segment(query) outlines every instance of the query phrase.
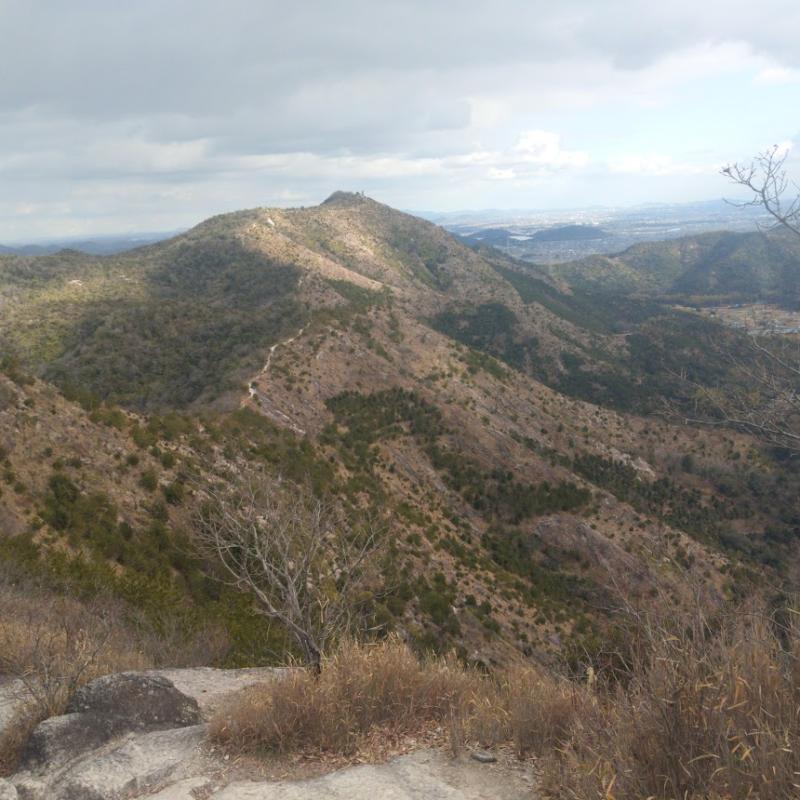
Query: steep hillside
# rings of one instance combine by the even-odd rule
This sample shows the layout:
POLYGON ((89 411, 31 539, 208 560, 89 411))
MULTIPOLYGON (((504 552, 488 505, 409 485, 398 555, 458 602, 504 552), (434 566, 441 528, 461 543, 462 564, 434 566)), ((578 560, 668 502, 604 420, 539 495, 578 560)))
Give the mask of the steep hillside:
POLYGON ((795 307, 800 303, 800 241, 785 230, 767 233, 739 233, 725 232, 711 233, 663 242, 637 244, 615 256, 593 256, 577 261, 550 266, 551 274, 577 288, 608 293, 635 293, 679 299, 695 304, 733 302, 770 301, 795 307))
POLYGON ((319 207, 307 209, 260 209, 217 217, 172 240, 115 257, 94 258, 68 251, 52 257, 7 259, 0 264, 0 343, 32 370, 68 390, 142 409, 198 407, 212 403, 235 408, 243 384, 267 359, 270 346, 302 329, 326 329, 334 316, 346 326, 366 308, 391 302, 399 326, 423 324, 570 395, 624 410, 652 411, 680 388, 652 366, 665 353, 676 364, 697 364, 693 377, 700 382, 719 379, 719 363, 696 354, 693 342, 717 330, 715 325, 654 305, 620 297, 599 301, 589 293, 566 288, 541 271, 486 248, 474 252, 440 228, 357 195, 337 193, 319 207))
POLYGON ((629 299, 603 304, 493 251, 473 251, 434 226, 357 195, 339 193, 311 209, 258 209, 214 218, 167 242, 105 259, 69 253, 43 258, 6 258, 0 267, 0 342, 18 359, 6 358, 0 385, 0 430, 6 483, 0 501, 4 555, 25 569, 56 570, 69 592, 99 583, 128 602, 161 597, 149 614, 183 608, 190 619, 217 619, 230 644, 223 659, 236 664, 263 661, 281 645, 279 632, 260 633, 245 596, 220 590, 213 578, 216 567, 194 550, 192 531, 207 489, 256 466, 312 488, 353 515, 376 513, 389 528, 368 622, 376 630, 399 629, 421 648, 457 646, 477 659, 502 659, 512 648, 544 658, 590 650, 620 592, 646 603, 657 587, 679 605, 702 583, 711 598, 741 592, 768 573, 775 586, 791 577, 798 523, 792 502, 800 478, 738 434, 672 426, 657 418, 632 415, 674 393, 663 360, 689 354, 706 380, 730 377, 705 354, 699 341, 711 323, 629 299))

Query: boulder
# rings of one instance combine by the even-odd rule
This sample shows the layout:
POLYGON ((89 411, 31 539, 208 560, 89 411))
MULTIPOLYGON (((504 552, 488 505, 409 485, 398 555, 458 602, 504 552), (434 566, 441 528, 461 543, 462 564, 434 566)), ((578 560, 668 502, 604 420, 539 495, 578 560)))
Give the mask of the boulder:
POLYGON ((169 680, 161 676, 130 672, 103 676, 77 690, 69 702, 65 714, 45 720, 34 729, 23 752, 21 764, 24 769, 31 770, 43 766, 50 770, 99 747, 117 737, 127 732, 169 728, 179 728, 199 724, 202 720, 197 702, 178 691, 169 680))
POLYGON ((111 716, 88 713, 71 713, 47 719, 40 723, 31 734, 22 754, 21 765, 27 769, 37 765, 46 765, 50 767, 60 764, 80 754, 98 747, 109 740, 115 735, 117 727, 122 727, 120 719, 111 716))
POLYGON ((195 762, 206 736, 205 724, 175 729, 132 734, 110 748, 90 753, 59 769, 40 775, 20 775, 15 780, 20 800, 127 800, 130 796, 146 797, 159 791, 171 781, 184 779, 196 769, 195 762))
POLYGON ((78 689, 68 703, 67 713, 87 713, 102 714, 124 719, 129 730, 153 727, 181 727, 198 724, 201 720, 200 710, 196 701, 176 689, 172 681, 160 675, 128 672, 103 676, 78 689))

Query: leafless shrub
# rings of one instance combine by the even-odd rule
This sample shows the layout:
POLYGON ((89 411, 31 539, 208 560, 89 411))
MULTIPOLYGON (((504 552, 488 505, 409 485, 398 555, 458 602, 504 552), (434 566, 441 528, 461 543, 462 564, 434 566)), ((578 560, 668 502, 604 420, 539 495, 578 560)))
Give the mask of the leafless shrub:
POLYGON ((135 648, 115 625, 114 611, 95 606, 87 607, 67 598, 39 598, 34 602, 18 601, 10 603, 5 597, 4 610, 0 624, 0 673, 12 676, 24 685, 26 693, 37 708, 47 715, 59 713, 74 690, 96 676, 121 669, 142 669, 151 665, 143 653, 135 648), (14 609, 9 615, 9 605, 14 609))
POLYGON ((44 718, 62 713, 70 696, 79 686, 100 675, 126 669, 144 669, 152 663, 130 640, 115 614, 113 606, 85 606, 75 600, 48 595, 33 583, 17 586, 3 581, 0 585, 0 675, 12 680, 17 687, 18 703, 15 717, 0 736, 0 774, 12 771, 31 730, 44 718))
POLYGON ((19 706, 15 711, 13 716, 7 723, 0 733, 0 778, 13 774, 17 767, 24 747, 32 731, 43 718, 42 714, 36 708, 33 704, 25 704, 19 706))
POLYGON ((315 497, 308 490, 256 472, 247 472, 230 490, 207 491, 209 499, 198 519, 197 539, 209 555, 218 558, 224 570, 222 580, 254 595, 260 613, 282 624, 297 643, 306 665, 318 672, 321 667, 323 650, 329 642, 349 631, 365 597, 367 577, 379 542, 378 527, 362 519, 355 525, 333 504, 315 497))
POLYGON ((225 638, 213 624, 192 634, 159 626, 157 631, 148 620, 138 618, 132 610, 107 597, 99 597, 88 603, 50 593, 40 583, 0 570, 0 679, 14 687, 16 710, 14 718, 0 734, 0 775, 12 772, 31 730, 45 718, 62 713, 72 693, 81 685, 101 675, 126 670, 142 670, 157 666, 204 665, 227 646, 225 638))

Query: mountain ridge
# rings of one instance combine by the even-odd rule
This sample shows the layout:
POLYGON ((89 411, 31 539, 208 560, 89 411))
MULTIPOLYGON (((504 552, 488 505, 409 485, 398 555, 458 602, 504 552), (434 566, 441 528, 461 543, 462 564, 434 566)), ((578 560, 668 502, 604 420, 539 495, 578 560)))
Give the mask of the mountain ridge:
MULTIPOLYGON (((795 486, 746 435, 685 427, 644 413, 675 388, 659 377, 663 359, 693 356, 700 380, 731 378, 698 344, 703 334, 722 329, 697 317, 626 299, 607 307, 538 269, 488 250, 471 250, 438 227, 364 198, 347 196, 311 209, 253 209, 215 217, 170 240, 114 257, 60 256, 0 259, 0 343, 18 359, 5 359, 0 429, 9 487, 0 498, 14 552, 44 564, 62 547, 75 559, 99 560, 113 592, 124 586, 108 575, 155 571, 160 596, 176 592, 189 609, 218 608, 207 586, 213 565, 179 559, 207 485, 257 467, 312 486, 353 512, 391 512, 392 556, 380 569, 392 600, 375 598, 373 624, 404 631, 421 649, 458 646, 465 657, 503 659, 515 650, 539 658, 567 657, 595 643, 615 586, 646 602, 653 585, 664 586, 677 605, 689 598, 695 579, 719 599, 767 573, 788 577, 795 559, 786 500, 795 486), (90 468, 76 452, 88 439, 116 454, 102 469, 90 468), (42 474, 40 455, 50 449, 56 466, 42 474), (85 519, 90 508, 107 509, 93 525, 85 519)), ((227 596, 218 614, 236 645, 228 663, 242 664, 242 598, 227 596)))

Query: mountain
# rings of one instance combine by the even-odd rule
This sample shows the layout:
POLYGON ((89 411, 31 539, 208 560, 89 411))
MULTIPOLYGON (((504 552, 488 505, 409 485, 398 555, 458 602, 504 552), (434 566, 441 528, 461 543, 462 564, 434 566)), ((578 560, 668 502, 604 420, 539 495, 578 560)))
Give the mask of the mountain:
POLYGON ((577 288, 587 290, 660 296, 695 304, 766 301, 797 307, 800 302, 800 240, 789 232, 780 230, 767 233, 755 232, 748 233, 716 232, 667 241, 637 244, 614 256, 593 256, 577 261, 550 266, 551 274, 577 288))
POLYGON ((512 230, 505 228, 483 228, 474 232, 457 234, 462 241, 471 245, 477 245, 477 244, 495 247, 507 247, 510 242, 515 236, 512 230))
POLYGON ((521 231, 514 227, 502 228, 482 228, 473 232, 456 233, 463 242, 472 245, 485 245, 508 250, 512 244, 525 241, 536 242, 562 242, 581 241, 601 239, 608 235, 600 226, 576 224, 575 225, 555 226, 533 232, 521 231))
POLYGON ((3 556, 23 568, 57 575, 65 590, 80 592, 97 585, 157 618, 178 609, 189 619, 218 619, 230 643, 226 664, 262 663, 274 638, 256 635, 246 596, 218 590, 214 565, 192 550, 192 529, 207 489, 257 467, 311 487, 352 514, 374 512, 389 526, 389 552, 379 566, 383 588, 371 600, 370 625, 399 630, 422 649, 458 647, 464 656, 493 660, 518 650, 540 658, 567 657, 599 645, 598 633, 618 590, 647 604, 656 586, 680 606, 701 583, 712 599, 740 592, 758 582, 791 583, 798 521, 792 509, 800 477, 741 433, 674 424, 655 411, 696 401, 671 373, 680 368, 710 386, 738 379, 703 343, 713 333, 740 347, 742 338, 704 319, 635 297, 602 297, 568 286, 558 275, 482 247, 471 249, 439 227, 355 194, 337 193, 319 207, 298 209, 254 209, 215 217, 170 240, 102 258, 69 251, 46 257, 0 257, 0 344, 5 355, 0 386, 0 443, 6 484, 0 497, 3 556))

